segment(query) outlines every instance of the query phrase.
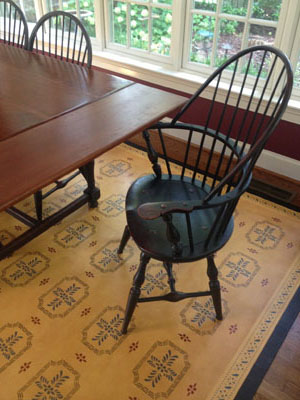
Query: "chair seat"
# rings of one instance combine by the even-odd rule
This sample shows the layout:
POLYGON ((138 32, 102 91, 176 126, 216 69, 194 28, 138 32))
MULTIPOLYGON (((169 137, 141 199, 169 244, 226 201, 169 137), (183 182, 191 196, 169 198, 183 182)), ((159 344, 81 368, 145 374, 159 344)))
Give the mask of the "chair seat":
POLYGON ((224 233, 217 238, 212 238, 207 246, 207 239, 210 231, 220 207, 216 207, 208 209, 195 210, 190 213, 191 225, 194 238, 198 238, 194 243, 194 249, 191 251, 188 235, 186 217, 184 213, 177 213, 173 214, 173 223, 180 235, 180 242, 183 250, 180 255, 175 256, 170 242, 167 238, 166 231, 166 224, 162 217, 152 220, 144 220, 139 216, 137 211, 139 206, 145 203, 154 202, 201 200, 206 196, 209 190, 208 185, 205 185, 204 189, 200 187, 199 182, 193 183, 187 177, 183 182, 177 174, 171 178, 167 175, 163 175, 160 180, 153 175, 147 175, 136 180, 131 186, 127 194, 126 201, 126 209, 128 228, 133 239, 141 250, 152 258, 163 261, 178 262, 188 262, 204 258, 220 249, 227 242, 231 235, 233 230, 233 219, 232 217, 224 233))

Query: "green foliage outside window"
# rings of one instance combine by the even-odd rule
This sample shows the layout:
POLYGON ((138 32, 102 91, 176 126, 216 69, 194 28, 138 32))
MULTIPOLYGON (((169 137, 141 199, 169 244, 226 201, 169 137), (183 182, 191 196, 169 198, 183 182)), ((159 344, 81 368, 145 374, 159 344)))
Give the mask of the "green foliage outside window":
POLYGON ((172 15, 171 10, 156 7, 152 7, 151 11, 147 6, 135 4, 131 4, 128 9, 126 3, 114 1, 112 12, 113 20, 113 42, 123 45, 127 45, 127 12, 129 12, 130 28, 130 47, 137 48, 143 50, 149 50, 149 17, 152 24, 151 28, 152 32, 152 38, 150 46, 150 51, 161 55, 169 55, 171 42, 171 33, 172 15))

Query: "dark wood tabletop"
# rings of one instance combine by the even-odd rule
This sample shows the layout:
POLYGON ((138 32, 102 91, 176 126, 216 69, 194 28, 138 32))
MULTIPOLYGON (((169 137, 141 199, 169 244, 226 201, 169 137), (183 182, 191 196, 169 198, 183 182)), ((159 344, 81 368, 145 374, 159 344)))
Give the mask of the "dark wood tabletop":
POLYGON ((97 157, 163 117, 183 104, 186 98, 113 76, 97 70, 89 70, 76 65, 45 56, 33 54, 24 50, 0 44, 0 211, 9 207, 48 184, 97 157))
POLYGON ((97 100, 120 89, 133 84, 133 82, 93 70, 45 56, 34 54, 15 47, 1 44, 0 49, 0 118, 1 122, 0 129, 0 140, 5 139, 31 127, 44 122, 97 100))

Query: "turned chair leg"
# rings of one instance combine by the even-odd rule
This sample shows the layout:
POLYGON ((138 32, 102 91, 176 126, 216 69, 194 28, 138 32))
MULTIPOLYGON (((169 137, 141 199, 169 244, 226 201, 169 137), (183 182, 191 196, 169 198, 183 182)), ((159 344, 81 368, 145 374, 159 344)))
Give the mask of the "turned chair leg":
POLYGON ((126 225, 124 231, 119 247, 117 253, 120 254, 122 253, 131 235, 129 230, 128 225, 126 225))
POLYGON ((207 257, 207 274, 209 278, 209 285, 216 313, 216 317, 218 320, 222 320, 222 312, 221 295, 220 284, 217 278, 218 276, 218 271, 215 264, 214 259, 214 255, 210 255, 212 256, 207 257))
POLYGON ((135 275, 133 280, 133 284, 130 290, 127 302, 124 320, 121 332, 126 335, 129 323, 131 319, 137 303, 141 292, 141 287, 144 282, 145 278, 145 273, 146 267, 150 259, 150 257, 141 252, 140 260, 140 264, 138 269, 135 275))

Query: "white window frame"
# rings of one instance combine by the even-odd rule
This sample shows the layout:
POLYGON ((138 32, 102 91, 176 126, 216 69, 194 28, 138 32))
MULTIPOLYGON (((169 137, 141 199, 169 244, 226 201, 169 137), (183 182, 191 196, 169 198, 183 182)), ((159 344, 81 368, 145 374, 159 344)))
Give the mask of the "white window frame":
MULTIPOLYGON (((108 22, 109 14, 108 0, 94 0, 96 37, 92 38, 93 52, 93 64, 115 72, 188 93, 193 93, 211 72, 213 68, 202 64, 194 63, 189 61, 191 25, 187 25, 191 19, 192 0, 173 0, 172 13, 172 27, 170 56, 162 56, 135 49, 127 49, 110 41, 108 22)), ((289 57, 295 68, 300 52, 300 0, 283 0, 281 11, 276 33, 274 46, 283 50, 289 57)), ((286 113, 284 118, 300 124, 299 112, 300 106, 300 88, 294 88, 288 111, 286 113)), ((34 0, 38 18, 48 11, 46 7, 46 0, 34 0)), ((265 25, 274 23, 259 19, 254 19, 247 16, 249 22, 265 25)), ((231 18, 226 14, 220 14, 224 18, 231 18)), ((133 0, 140 4, 144 3, 140 0, 133 0)), ((239 20, 239 16, 233 18, 239 20)), ((80 0, 76 0, 78 5, 80 0)), ((129 0, 125 0, 127 4, 129 0)))

